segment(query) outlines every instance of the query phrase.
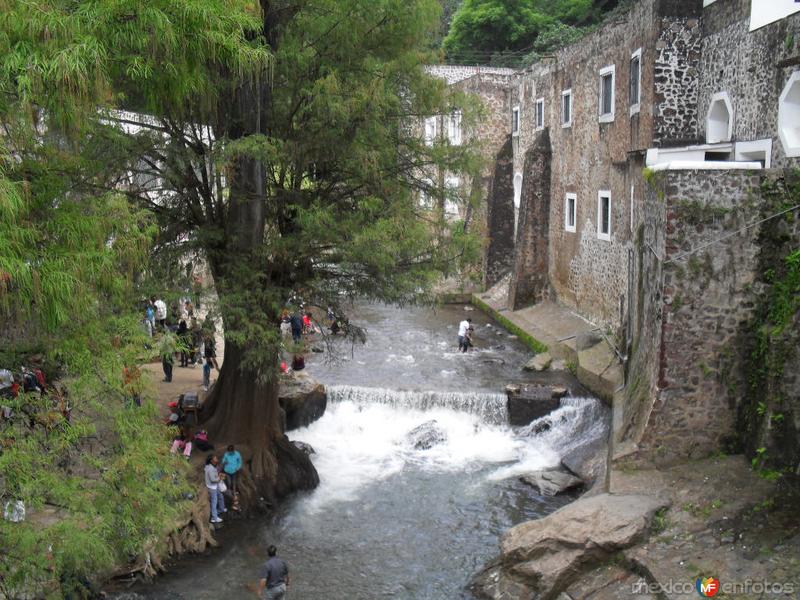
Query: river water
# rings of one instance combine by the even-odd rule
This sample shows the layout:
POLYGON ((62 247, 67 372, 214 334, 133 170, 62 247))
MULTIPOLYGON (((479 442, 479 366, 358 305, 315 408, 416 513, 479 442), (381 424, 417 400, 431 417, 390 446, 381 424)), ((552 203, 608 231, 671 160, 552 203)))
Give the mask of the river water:
POLYGON ((456 305, 437 309, 360 306, 351 320, 367 329, 367 344, 354 346, 343 340, 336 341, 338 360, 331 362, 324 353, 311 356, 307 369, 329 387, 329 403, 325 416, 307 428, 291 432, 288 437, 311 444, 317 452, 312 457, 322 481, 316 490, 286 502, 275 516, 264 520, 230 520, 220 532, 221 547, 202 556, 182 560, 152 585, 140 585, 118 597, 156 600, 250 598, 267 545, 274 543, 290 566, 292 581, 289 597, 294 600, 396 599, 445 600, 470 597, 465 587, 473 574, 498 553, 499 539, 508 528, 523 521, 544 516, 570 501, 570 497, 543 498, 518 480, 520 472, 556 466, 567 447, 605 434, 608 413, 595 399, 585 398, 569 374, 534 375, 520 369, 531 353, 485 316, 456 305), (552 426, 542 434, 507 426, 504 387, 508 383, 543 379, 568 385, 574 392, 550 418, 552 426), (411 430, 432 420, 443 441, 427 449, 417 449, 407 436, 411 430), (466 354, 457 353, 457 323, 467 315, 475 321, 475 349, 466 354))

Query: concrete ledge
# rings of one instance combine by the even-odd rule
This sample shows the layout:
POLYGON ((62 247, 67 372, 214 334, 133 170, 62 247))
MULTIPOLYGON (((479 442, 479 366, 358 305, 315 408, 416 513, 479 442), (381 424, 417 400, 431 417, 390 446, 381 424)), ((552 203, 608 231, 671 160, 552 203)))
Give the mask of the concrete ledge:
POLYGON ((610 345, 596 333, 597 327, 569 310, 554 303, 543 303, 516 311, 509 311, 495 302, 483 298, 478 294, 472 294, 472 304, 499 322, 502 326, 515 335, 535 353, 548 352, 555 358, 565 360, 581 384, 597 396, 610 403, 616 390, 623 384, 623 369, 610 345))
POLYGON ((471 300, 474 305, 493 318, 497 321, 510 332, 514 334, 534 352, 538 354, 549 350, 548 346, 523 329, 490 305, 479 298, 477 294, 473 294, 471 300))

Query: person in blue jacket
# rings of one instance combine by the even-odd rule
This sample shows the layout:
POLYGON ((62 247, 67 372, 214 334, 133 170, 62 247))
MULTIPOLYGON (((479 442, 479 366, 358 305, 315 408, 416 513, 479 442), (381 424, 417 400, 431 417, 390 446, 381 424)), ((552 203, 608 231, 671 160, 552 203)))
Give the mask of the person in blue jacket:
POLYGON ((229 445, 222 459, 222 466, 225 473, 226 473, 229 484, 228 487, 235 500, 238 493, 238 473, 242 467, 242 457, 239 451, 237 451, 233 445, 229 445))

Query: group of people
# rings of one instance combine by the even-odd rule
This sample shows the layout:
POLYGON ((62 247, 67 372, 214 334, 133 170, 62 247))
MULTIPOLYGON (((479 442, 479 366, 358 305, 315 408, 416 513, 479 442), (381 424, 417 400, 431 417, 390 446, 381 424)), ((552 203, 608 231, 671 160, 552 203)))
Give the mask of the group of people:
POLYGON ((212 453, 207 456, 204 472, 206 486, 209 494, 211 515, 211 522, 215 524, 223 523, 220 515, 227 512, 224 496, 228 495, 233 501, 233 510, 239 511, 238 500, 239 489, 238 481, 243 463, 241 453, 230 444, 221 459, 217 454, 212 453))
POLYGON ((173 304, 171 318, 167 314, 167 306, 163 299, 153 296, 145 302, 144 325, 150 338, 160 334, 159 350, 165 382, 172 382, 173 370, 176 358, 180 361, 180 367, 184 368, 199 364, 203 364, 203 387, 207 392, 210 386, 210 377, 213 369, 219 369, 216 353, 215 328, 213 323, 208 320, 201 324, 195 314, 195 307, 191 300, 185 300, 181 303, 173 304))

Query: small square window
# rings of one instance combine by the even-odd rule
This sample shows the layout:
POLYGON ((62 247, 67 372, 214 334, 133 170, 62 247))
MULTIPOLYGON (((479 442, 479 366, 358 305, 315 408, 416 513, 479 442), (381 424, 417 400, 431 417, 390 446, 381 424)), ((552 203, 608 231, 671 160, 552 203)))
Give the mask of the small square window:
POLYGON ((520 108, 521 107, 517 106, 512 109, 512 135, 518 136, 520 131, 520 108))
POLYGON ((597 235, 599 239, 610 241, 611 239, 611 195, 610 191, 598 191, 597 223, 597 235))
POLYGON ((640 108, 641 82, 641 48, 632 54, 630 64, 630 88, 629 92, 630 100, 630 114, 632 115, 639 112, 640 108))
POLYGON ((600 79, 599 100, 599 122, 611 122, 614 120, 615 104, 615 67, 612 65, 599 70, 600 79))
POLYGON ((565 197, 565 230, 568 232, 576 232, 576 227, 577 197, 575 193, 567 193, 565 197))
POLYGON ((540 129, 544 128, 544 97, 536 100, 535 108, 536 124, 536 128, 540 129))
POLYGON ((572 98, 571 89, 567 89, 562 92, 562 127, 566 128, 571 127, 572 115, 572 98))

